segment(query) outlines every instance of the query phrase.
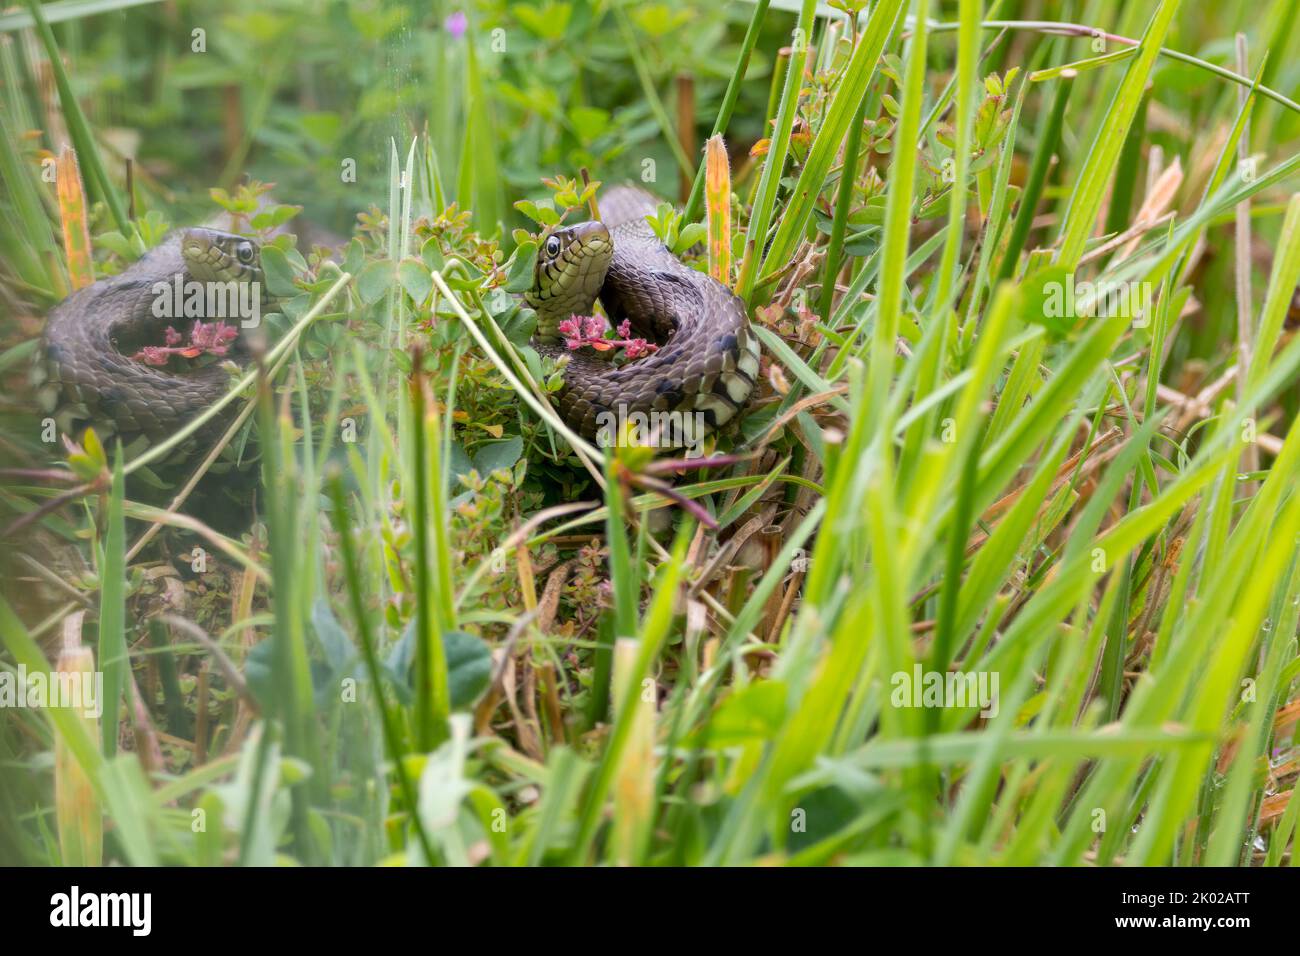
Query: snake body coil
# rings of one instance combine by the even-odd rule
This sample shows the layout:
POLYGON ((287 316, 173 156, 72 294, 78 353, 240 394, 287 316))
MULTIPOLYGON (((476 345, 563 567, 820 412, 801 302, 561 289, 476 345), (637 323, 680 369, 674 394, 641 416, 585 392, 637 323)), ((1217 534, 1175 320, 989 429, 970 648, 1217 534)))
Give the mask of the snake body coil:
POLYGON ((588 222, 555 231, 545 240, 536 265, 534 284, 525 299, 539 313, 535 346, 540 354, 570 358, 557 404, 563 420, 586 438, 612 433, 620 421, 671 414, 678 417, 680 444, 687 444, 731 421, 753 396, 759 370, 759 344, 750 327, 744 303, 718 281, 681 263, 659 240, 645 217, 656 210, 654 197, 638 188, 619 185, 600 197, 603 222, 588 222), (561 343, 557 325, 574 314, 589 315, 597 295, 614 326, 628 319, 637 333, 659 343, 657 352, 619 368, 586 350, 570 351, 561 343))
MULTIPOLYGON (((153 444, 174 433, 222 396, 229 387, 230 375, 218 364, 177 372, 150 366, 128 356, 141 347, 159 343, 168 325, 185 331, 193 321, 239 318, 186 309, 176 290, 193 289, 192 282, 223 292, 222 304, 261 295, 260 249, 254 241, 213 229, 193 228, 175 232, 119 275, 102 279, 73 293, 50 312, 43 339, 44 401, 48 410, 59 411, 65 431, 76 433, 74 422, 89 422, 100 432, 116 432, 128 443, 141 436, 153 444)), ((215 429, 207 427, 199 436, 200 441, 215 429)))

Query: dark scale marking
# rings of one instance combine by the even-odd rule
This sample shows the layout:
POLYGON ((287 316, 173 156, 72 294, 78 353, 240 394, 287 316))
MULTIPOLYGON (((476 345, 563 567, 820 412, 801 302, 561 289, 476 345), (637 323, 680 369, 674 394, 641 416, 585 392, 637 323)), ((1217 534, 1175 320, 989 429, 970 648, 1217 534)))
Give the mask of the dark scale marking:
POLYGON ((729 405, 738 410, 739 406, 730 396, 723 378, 721 376, 715 381, 711 390, 712 394, 726 401, 729 405))
POLYGON ((656 388, 656 394, 668 400, 668 407, 674 407, 683 401, 683 394, 679 383, 665 379, 660 381, 656 388))

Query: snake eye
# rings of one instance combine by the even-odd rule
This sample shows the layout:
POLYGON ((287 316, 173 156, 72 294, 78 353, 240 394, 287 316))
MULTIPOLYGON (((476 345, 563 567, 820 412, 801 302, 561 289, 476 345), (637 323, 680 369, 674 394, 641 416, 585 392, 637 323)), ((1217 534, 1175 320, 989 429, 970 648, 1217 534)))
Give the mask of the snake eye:
POLYGON ((253 260, 255 256, 255 249, 252 243, 247 241, 243 241, 238 244, 236 248, 236 255, 239 261, 244 264, 250 264, 253 260))
POLYGON ((546 255, 552 258, 559 255, 561 251, 561 242, 558 236, 552 235, 547 240, 545 248, 546 255))

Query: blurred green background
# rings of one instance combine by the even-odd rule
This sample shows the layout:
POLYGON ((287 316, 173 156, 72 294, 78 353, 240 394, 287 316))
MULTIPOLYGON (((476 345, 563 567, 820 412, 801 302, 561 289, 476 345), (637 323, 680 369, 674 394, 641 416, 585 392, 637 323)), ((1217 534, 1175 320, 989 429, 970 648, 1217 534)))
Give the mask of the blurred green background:
MULTIPOLYGON (((642 83, 653 85, 673 119, 689 114, 706 134, 737 56, 750 8, 748 3, 650 3, 631 5, 617 17, 608 2, 507 3, 245 0, 219 4, 183 1, 135 5, 98 2, 104 14, 53 24, 78 95, 113 164, 130 155, 138 159, 137 195, 142 202, 206 213, 209 186, 230 187, 242 174, 276 185, 276 197, 305 206, 308 217, 343 231, 358 211, 387 201, 389 141, 395 138, 403 154, 412 136, 428 131, 441 159, 444 182, 468 188, 479 223, 513 216, 511 201, 545 193, 539 178, 585 166, 598 176, 644 180, 666 195, 677 195, 682 151, 664 136, 642 83), (347 162, 355 163, 355 181, 348 181, 347 162)), ((55 149, 59 126, 47 125, 48 73, 29 30, 0 39, 6 78, 7 135, 45 126, 45 135, 28 145, 55 149)), ((773 16, 753 58, 731 133, 732 146, 743 151, 761 134, 772 51, 794 18, 773 16)), ((23 22, 13 13, 0 26, 23 22)))

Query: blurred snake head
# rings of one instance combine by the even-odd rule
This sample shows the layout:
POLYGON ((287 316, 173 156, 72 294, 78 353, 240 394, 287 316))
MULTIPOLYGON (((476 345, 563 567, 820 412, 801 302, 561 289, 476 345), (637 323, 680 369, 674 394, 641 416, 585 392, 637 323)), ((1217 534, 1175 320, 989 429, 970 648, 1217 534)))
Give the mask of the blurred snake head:
POLYGON ((590 221, 555 230, 543 236, 535 268, 533 285, 525 295, 525 300, 538 314, 537 336, 543 340, 559 338, 558 324, 573 315, 590 315, 613 257, 613 245, 607 227, 599 221, 590 221))
POLYGON ((192 228, 185 231, 181 241, 181 250, 190 274, 197 281, 262 283, 263 277, 260 261, 260 248, 257 242, 241 236, 206 228, 192 228))

